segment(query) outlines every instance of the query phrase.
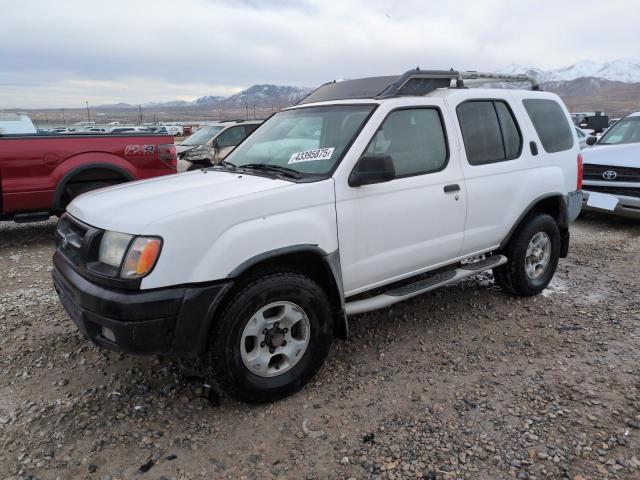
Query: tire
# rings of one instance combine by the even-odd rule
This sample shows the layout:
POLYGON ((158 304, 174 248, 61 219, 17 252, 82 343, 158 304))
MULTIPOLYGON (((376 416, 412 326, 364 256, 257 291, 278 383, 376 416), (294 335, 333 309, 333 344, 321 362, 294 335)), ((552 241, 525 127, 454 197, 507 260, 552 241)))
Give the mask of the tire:
POLYGON ((520 296, 533 296, 543 291, 551 280, 556 270, 560 254, 561 244, 561 238, 559 228, 556 221, 551 215, 534 212, 524 220, 502 253, 508 258, 507 263, 499 267, 493 269, 494 281, 505 291, 520 296), (539 246, 546 246, 548 240, 548 252, 539 246), (531 245, 531 255, 526 255, 531 245))
POLYGON ((254 277, 242 286, 225 308, 212 330, 209 343, 209 351, 213 369, 220 386, 234 398, 250 403, 260 403, 274 401, 300 390, 320 369, 329 351, 332 339, 332 310, 327 294, 316 282, 299 273, 271 271, 254 277), (281 319, 282 324, 269 323, 270 329, 264 328, 263 320, 274 322, 276 317, 281 319), (288 330, 283 325, 289 325, 301 315, 301 320, 288 330), (279 327, 288 331, 290 335, 274 333, 279 327), (283 338, 288 338, 289 344, 277 344, 283 338), (256 365, 252 365, 251 357, 256 357, 256 365), (292 349, 298 353, 284 355, 292 349), (290 312, 293 320, 289 320, 286 312, 290 312), (304 350, 298 346, 306 342, 304 350), (263 359, 271 357, 266 363, 263 359))

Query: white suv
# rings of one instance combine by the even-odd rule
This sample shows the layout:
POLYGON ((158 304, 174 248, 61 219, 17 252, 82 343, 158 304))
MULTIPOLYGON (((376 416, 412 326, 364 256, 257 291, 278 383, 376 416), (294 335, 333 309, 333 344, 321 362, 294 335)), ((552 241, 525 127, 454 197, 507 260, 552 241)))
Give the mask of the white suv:
POLYGON ((415 70, 396 77, 378 77, 325 84, 296 105, 272 116, 217 166, 193 172, 115 186, 79 196, 59 221, 53 276, 60 300, 80 330, 94 342, 107 348, 140 353, 208 353, 222 385, 236 397, 248 401, 270 401, 302 388, 323 364, 333 337, 347 337, 347 316, 381 308, 492 268, 496 282, 510 293, 526 296, 540 293, 551 280, 560 257, 568 255, 569 224, 578 214, 581 206, 579 145, 567 110, 556 95, 536 91, 464 88, 463 80, 479 74, 415 70))

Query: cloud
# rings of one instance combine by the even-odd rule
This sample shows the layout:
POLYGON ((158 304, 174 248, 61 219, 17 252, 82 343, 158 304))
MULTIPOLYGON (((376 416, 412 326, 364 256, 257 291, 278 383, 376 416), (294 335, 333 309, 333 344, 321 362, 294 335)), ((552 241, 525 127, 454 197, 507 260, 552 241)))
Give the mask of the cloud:
POLYGON ((258 82, 313 86, 332 79, 398 73, 419 65, 424 68, 496 69, 513 62, 554 69, 587 58, 599 61, 637 55, 639 45, 635 28, 636 0, 586 1, 522 1, 498 0, 445 2, 429 0, 326 0, 322 1, 200 0, 163 1, 159 0, 110 0, 106 2, 31 0, 27 2, 4 2, 0 19, 0 107, 67 107, 123 101, 134 103, 170 99, 192 99, 202 95, 228 94, 258 82))

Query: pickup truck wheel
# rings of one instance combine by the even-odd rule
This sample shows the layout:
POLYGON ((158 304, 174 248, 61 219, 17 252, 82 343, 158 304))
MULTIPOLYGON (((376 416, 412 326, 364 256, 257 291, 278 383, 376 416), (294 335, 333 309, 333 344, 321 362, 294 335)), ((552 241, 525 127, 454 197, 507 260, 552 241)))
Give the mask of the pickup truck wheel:
POLYGON ((91 182, 86 182, 67 185, 64 190, 64 193, 61 200, 62 211, 56 212, 56 216, 62 214, 71 201, 78 196, 87 192, 98 189, 113 185, 113 183, 102 181, 95 181, 91 182))
POLYGON ((242 287, 230 302, 215 325, 210 340, 210 351, 213 368, 222 387, 237 399, 252 403, 258 403, 276 400, 299 390, 316 374, 327 356, 332 340, 332 310, 326 293, 316 282, 301 274, 290 272, 272 272, 255 278, 242 287))
POLYGON ((506 264, 493 269, 494 277, 497 284, 506 291, 521 296, 531 296, 539 293, 546 288, 555 273, 560 255, 561 241, 559 228, 554 218, 547 214, 538 213, 527 218, 520 227, 505 249, 504 253, 508 259, 506 264))

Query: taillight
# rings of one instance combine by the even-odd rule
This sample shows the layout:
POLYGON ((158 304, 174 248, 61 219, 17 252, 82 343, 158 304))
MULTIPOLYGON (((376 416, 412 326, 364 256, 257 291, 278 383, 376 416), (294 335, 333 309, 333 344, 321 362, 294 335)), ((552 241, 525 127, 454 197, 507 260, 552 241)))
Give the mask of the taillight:
POLYGON ((158 146, 157 152, 158 150, 159 159, 172 168, 175 169, 177 168, 177 159, 176 148, 174 144, 163 144, 158 146))
POLYGON ((583 159, 581 153, 579 153, 577 157, 577 190, 581 190, 582 189, 583 181, 583 159))

